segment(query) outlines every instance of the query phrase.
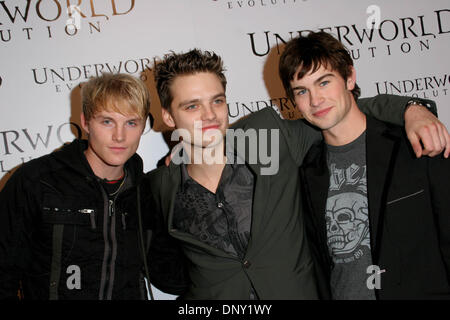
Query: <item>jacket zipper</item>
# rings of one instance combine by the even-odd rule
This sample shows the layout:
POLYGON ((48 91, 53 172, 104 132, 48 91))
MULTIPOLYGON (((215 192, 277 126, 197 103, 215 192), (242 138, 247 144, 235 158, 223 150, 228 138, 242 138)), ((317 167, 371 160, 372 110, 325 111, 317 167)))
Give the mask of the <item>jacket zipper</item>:
POLYGON ((114 213, 114 201, 110 199, 108 200, 109 202, 109 208, 108 213, 109 211, 109 217, 113 217, 112 216, 114 213))
POLYGON ((106 289, 107 289, 106 294, 106 299, 111 301, 114 283, 115 273, 115 264, 117 253, 117 244, 115 231, 116 227, 115 204, 118 194, 117 194, 113 200, 109 199, 109 205, 110 225, 110 229, 109 238, 111 241, 111 249, 108 261, 108 277, 106 289))
MULTIPOLYGON (((92 229, 96 229, 95 209, 87 209, 89 208, 75 210, 67 209, 56 208, 58 207, 54 208, 53 207, 53 211, 65 213, 70 214, 74 212, 77 212, 83 214, 88 214, 90 219, 91 227, 92 229)), ((43 210, 48 212, 52 210, 52 208, 47 207, 43 207, 43 210)))
POLYGON ((108 300, 112 299, 112 295, 114 282, 115 267, 115 263, 117 251, 117 245, 115 231, 116 228, 115 223, 116 218, 115 211, 115 204, 118 194, 116 195, 114 199, 109 199, 106 193, 102 188, 102 192, 105 202, 105 208, 103 228, 103 232, 105 244, 104 255, 102 267, 102 272, 99 296, 100 300, 108 300))
MULTIPOLYGON (((90 214, 95 213, 95 210, 93 209, 78 209, 77 212, 85 214, 90 214)), ((56 207, 54 208, 53 209, 54 211, 59 211, 65 213, 70 213, 74 212, 70 209, 63 209, 56 207)), ((46 211, 51 211, 52 209, 52 208, 47 207, 43 207, 43 210, 46 211)))
POLYGON ((95 212, 95 210, 93 209, 81 209, 77 211, 84 214, 89 214, 91 224, 91 228, 94 229, 96 229, 95 212))
POLYGON ((101 278, 99 293, 99 300, 103 300, 105 297, 105 289, 107 282, 107 278, 109 277, 108 272, 108 264, 110 247, 109 240, 109 236, 107 231, 109 225, 110 207, 109 200, 106 193, 103 189, 99 183, 99 186, 103 197, 104 203, 103 226, 104 249, 104 253, 102 265, 101 278))

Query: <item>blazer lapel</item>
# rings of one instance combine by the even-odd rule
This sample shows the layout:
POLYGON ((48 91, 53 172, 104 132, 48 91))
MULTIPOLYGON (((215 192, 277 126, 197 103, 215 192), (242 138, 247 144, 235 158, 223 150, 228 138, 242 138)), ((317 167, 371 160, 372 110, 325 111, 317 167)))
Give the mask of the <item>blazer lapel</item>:
MULTIPOLYGON (((235 143, 235 152, 237 156, 243 160, 254 175, 254 189, 252 209, 252 220, 251 225, 250 238, 247 249, 247 252, 256 252, 249 249, 256 244, 263 245, 257 238, 260 233, 260 230, 263 228, 262 224, 265 211, 266 213, 267 202, 270 197, 270 191, 271 175, 261 175, 261 169, 267 166, 260 164, 259 154, 256 163, 249 163, 247 159, 254 159, 249 155, 250 149, 246 143, 245 154, 241 154, 235 143)), ((244 131, 253 128, 246 125, 242 128, 244 131)), ((260 143, 258 137, 258 145, 260 143)))
POLYGON ((254 191, 252 209, 252 219, 250 235, 250 239, 248 245, 247 252, 256 252, 248 249, 256 244, 265 245, 258 240, 258 236, 261 232, 264 213, 266 212, 267 202, 270 197, 270 182, 271 176, 268 175, 264 176, 260 175, 260 169, 257 165, 253 164, 248 164, 251 170, 254 174, 254 191))
POLYGON ((300 181, 304 184, 304 190, 308 193, 308 197, 305 198, 308 202, 307 204, 312 210, 312 218, 316 228, 316 230, 321 230, 319 236, 326 244, 326 225, 325 221, 326 207, 329 185, 329 172, 326 160, 326 150, 324 142, 322 141, 312 147, 304 161, 302 169, 304 181, 300 181))
POLYGON ((174 210, 175 200, 176 194, 180 185, 181 181, 181 174, 179 166, 175 165, 174 163, 170 162, 168 169, 166 172, 167 174, 163 176, 161 197, 161 203, 163 211, 168 223, 168 230, 173 229, 172 225, 174 210))
POLYGON ((367 171, 368 193, 369 216, 371 232, 371 249, 374 263, 377 263, 379 255, 379 246, 382 234, 383 217, 386 200, 387 187, 391 176, 394 153, 398 141, 398 137, 391 134, 385 124, 367 116, 366 145, 366 159, 367 171))

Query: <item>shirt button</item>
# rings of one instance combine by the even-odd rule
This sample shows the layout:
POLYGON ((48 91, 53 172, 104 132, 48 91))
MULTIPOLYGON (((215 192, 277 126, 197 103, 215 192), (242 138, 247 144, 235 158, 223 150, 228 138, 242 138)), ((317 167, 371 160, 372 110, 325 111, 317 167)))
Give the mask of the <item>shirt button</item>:
POLYGON ((243 262, 243 266, 248 269, 251 265, 250 261, 246 260, 243 262))
POLYGON ((224 206, 222 202, 219 202, 217 205, 218 208, 223 208, 223 206, 224 206))

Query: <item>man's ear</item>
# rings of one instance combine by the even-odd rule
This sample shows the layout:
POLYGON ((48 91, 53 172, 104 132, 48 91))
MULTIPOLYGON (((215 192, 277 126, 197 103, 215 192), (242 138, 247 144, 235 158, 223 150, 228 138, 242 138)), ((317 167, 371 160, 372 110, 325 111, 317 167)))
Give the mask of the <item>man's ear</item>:
POLYGON ((81 113, 80 117, 81 127, 82 127, 84 131, 85 130, 88 135, 89 133, 89 127, 88 122, 85 117, 84 113, 81 113))
POLYGON ((169 111, 167 109, 163 108, 162 109, 162 118, 164 123, 168 126, 172 128, 176 127, 175 126, 175 123, 173 118, 169 111))
POLYGON ((350 66, 350 74, 347 78, 346 85, 348 90, 351 91, 355 88, 356 82, 356 72, 354 67, 352 66, 350 66))

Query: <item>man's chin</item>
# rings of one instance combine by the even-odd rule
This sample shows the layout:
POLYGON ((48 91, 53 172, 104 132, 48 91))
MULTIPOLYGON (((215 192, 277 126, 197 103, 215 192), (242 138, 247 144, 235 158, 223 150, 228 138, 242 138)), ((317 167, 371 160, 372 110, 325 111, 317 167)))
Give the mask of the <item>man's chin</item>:
POLYGON ((113 167, 118 167, 122 166, 126 163, 129 158, 130 157, 124 157, 116 158, 118 157, 111 159, 110 158, 108 162, 107 160, 106 163, 107 165, 113 167))

